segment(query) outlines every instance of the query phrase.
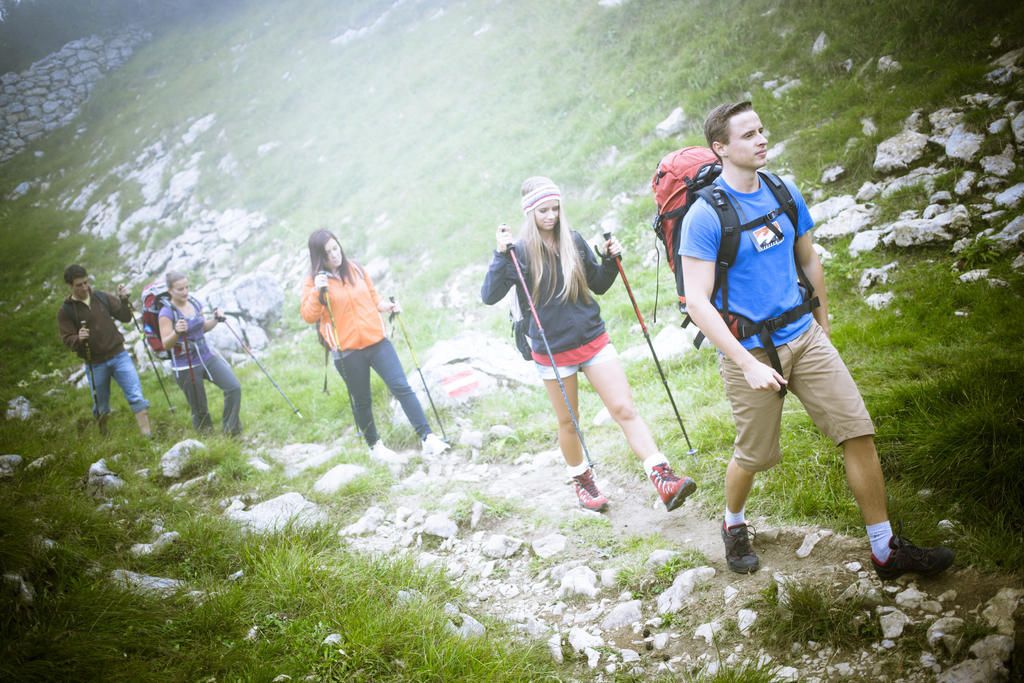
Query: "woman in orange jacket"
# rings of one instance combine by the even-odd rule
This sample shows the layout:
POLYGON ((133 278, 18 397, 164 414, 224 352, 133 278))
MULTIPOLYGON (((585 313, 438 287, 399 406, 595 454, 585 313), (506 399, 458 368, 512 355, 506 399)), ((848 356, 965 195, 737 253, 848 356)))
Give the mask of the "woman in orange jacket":
POLYGON ((300 312, 305 322, 318 324, 321 335, 331 349, 334 363, 347 386, 352 399, 354 418, 372 453, 378 458, 387 460, 395 455, 380 439, 374 423, 369 368, 375 370, 401 405, 408 419, 421 439, 423 452, 430 456, 440 454, 449 446, 432 432, 420 403, 408 382, 396 352, 385 334, 381 313, 401 312, 397 303, 383 299, 378 295, 368 274, 358 263, 346 257, 337 238, 329 230, 319 229, 311 234, 308 241, 311 268, 303 283, 300 312))

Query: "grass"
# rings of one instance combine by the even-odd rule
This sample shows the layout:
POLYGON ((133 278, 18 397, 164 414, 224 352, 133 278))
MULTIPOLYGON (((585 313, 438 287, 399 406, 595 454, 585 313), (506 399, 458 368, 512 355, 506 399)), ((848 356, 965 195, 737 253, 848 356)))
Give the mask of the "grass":
POLYGON ((811 641, 837 647, 856 649, 866 647, 881 636, 880 627, 862 598, 839 600, 835 590, 825 584, 786 584, 783 598, 778 583, 772 583, 752 605, 759 615, 752 628, 763 641, 781 649, 788 649, 794 643, 804 643, 811 641))

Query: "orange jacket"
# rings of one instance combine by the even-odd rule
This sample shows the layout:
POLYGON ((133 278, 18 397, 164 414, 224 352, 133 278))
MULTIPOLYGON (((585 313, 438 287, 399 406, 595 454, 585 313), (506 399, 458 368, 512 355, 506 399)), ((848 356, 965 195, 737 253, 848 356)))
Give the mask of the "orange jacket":
POLYGON ((303 319, 309 323, 319 323, 320 333, 333 350, 347 350, 362 349, 380 341, 385 337, 383 320, 377 307, 381 300, 368 275, 364 271, 356 274, 354 284, 348 285, 334 275, 329 275, 327 293, 334 319, 335 328, 333 330, 328 307, 320 303, 318 290, 314 287, 312 276, 308 275, 303 280, 300 312, 303 319))

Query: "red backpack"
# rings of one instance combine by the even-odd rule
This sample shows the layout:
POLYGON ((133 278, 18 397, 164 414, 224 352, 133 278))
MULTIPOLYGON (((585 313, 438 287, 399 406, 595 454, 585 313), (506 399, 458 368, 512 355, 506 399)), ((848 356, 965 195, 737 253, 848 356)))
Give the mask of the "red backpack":
POLYGON ((170 353, 164 347, 160 336, 158 318, 160 310, 170 304, 170 297, 166 283, 162 281, 156 281, 146 286, 142 293, 142 316, 143 332, 146 342, 152 350, 163 358, 170 358, 170 353))
POLYGON ((695 201, 699 190, 710 185, 721 173, 721 165, 714 153, 707 147, 691 146, 670 153, 661 159, 651 182, 658 211, 652 226, 666 251, 666 259, 675 277, 681 312, 686 313, 686 303, 679 247, 680 236, 679 231, 683 217, 695 201))

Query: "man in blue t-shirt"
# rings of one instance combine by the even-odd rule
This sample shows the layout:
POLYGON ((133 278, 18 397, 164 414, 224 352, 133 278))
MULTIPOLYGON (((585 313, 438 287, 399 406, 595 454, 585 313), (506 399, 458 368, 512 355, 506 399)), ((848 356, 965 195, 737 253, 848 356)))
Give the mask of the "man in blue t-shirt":
POLYGON ((785 182, 796 204, 797 225, 782 211, 775 195, 757 172, 767 164, 767 141, 762 123, 749 101, 718 106, 708 115, 704 125, 706 141, 722 162, 722 173, 715 183, 733 205, 741 224, 754 223, 740 235, 738 252, 727 278, 729 312, 741 314, 755 323, 782 316, 803 302, 796 271, 799 264, 820 305, 779 325, 769 339, 778 359, 774 365, 758 334, 737 340, 719 312, 724 295, 720 290, 711 302, 722 229, 717 210, 701 197, 689 210, 682 221, 680 245, 688 314, 719 351, 720 371, 732 409, 736 430, 734 453, 725 473, 726 511, 721 530, 729 569, 741 573, 755 572, 760 563, 750 544, 743 510, 757 473, 771 468, 782 459, 779 441, 785 387, 796 394, 817 426, 843 449, 848 482, 862 513, 872 548, 872 563, 880 578, 892 579, 910 571, 932 576, 951 566, 955 554, 945 547, 919 548, 892 532, 886 505, 885 484, 873 438, 873 424, 852 377, 831 342, 824 272, 809 235, 813 224, 803 197, 792 183, 785 182))

